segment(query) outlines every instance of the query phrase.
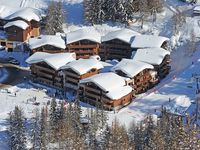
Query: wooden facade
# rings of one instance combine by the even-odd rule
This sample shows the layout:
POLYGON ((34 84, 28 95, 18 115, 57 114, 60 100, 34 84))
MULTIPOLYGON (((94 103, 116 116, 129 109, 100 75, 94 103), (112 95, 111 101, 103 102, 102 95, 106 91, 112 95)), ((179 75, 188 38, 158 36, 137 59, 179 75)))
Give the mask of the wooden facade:
POLYGON ((24 30, 20 28, 15 26, 12 26, 5 29, 5 30, 7 34, 7 40, 10 41, 14 41, 23 42, 27 40, 30 36, 30 35, 31 30, 29 26, 28 28, 24 30))
POLYGON ((68 44, 67 44, 66 48, 67 46, 67 52, 75 52, 77 57, 77 59, 82 58, 89 58, 91 56, 97 55, 99 54, 100 44, 89 40, 81 40, 79 41, 68 44))
POLYGON ((101 89, 93 83, 89 82, 91 83, 86 83, 81 85, 79 89, 79 98, 80 100, 90 104, 94 106, 97 106, 102 107, 107 110, 114 110, 122 108, 124 106, 128 105, 132 100, 134 96, 134 94, 135 93, 131 92, 128 94, 119 99, 114 99, 116 100, 111 99, 106 96, 106 92, 101 89))
POLYGON ((55 53, 61 53, 68 52, 64 49, 60 48, 50 45, 45 45, 37 48, 35 48, 31 50, 31 54, 35 53, 36 52, 45 52, 54 54, 55 53))
MULTIPOLYGON (((150 70, 148 69, 146 69, 142 71, 129 80, 127 80, 127 84, 134 88, 135 92, 135 94, 139 94, 147 91, 151 86, 152 76, 151 77, 150 70)), ((116 70, 118 71, 115 71, 118 75, 126 77, 126 73, 125 75, 122 71, 116 70)))
POLYGON ((102 43, 100 53, 100 55, 103 60, 107 60, 110 59, 110 60, 114 59, 121 60, 123 58, 131 58, 132 53, 132 49, 130 44, 125 42, 118 39, 112 39, 114 40, 107 41, 102 43))
POLYGON ((62 75, 59 75, 58 71, 57 71, 44 62, 39 62, 41 63, 32 64, 30 68, 31 69, 31 73, 33 81, 35 81, 45 84, 52 86, 58 87, 59 88, 63 88, 63 79, 62 75))
POLYGON ((171 66, 169 66, 170 60, 170 55, 166 55, 161 64, 159 65, 154 65, 155 71, 157 71, 159 80, 165 78, 168 73, 169 75, 169 72, 171 68, 171 66))
POLYGON ((79 82, 81 79, 85 79, 86 78, 94 75, 99 73, 99 70, 94 68, 89 71, 86 73, 81 75, 72 70, 72 69, 69 68, 67 69, 62 70, 64 77, 64 86, 68 88, 70 88, 76 90, 78 89, 79 82))

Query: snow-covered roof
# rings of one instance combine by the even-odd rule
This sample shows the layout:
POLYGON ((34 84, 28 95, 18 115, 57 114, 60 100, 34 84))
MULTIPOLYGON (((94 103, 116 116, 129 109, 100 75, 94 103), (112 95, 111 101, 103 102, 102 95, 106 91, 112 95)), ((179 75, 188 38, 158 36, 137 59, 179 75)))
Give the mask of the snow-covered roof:
POLYGON ((21 18, 27 21, 35 20, 36 21, 40 21, 40 18, 38 10, 35 10, 37 9, 26 7, 28 8, 24 8, 15 12, 5 18, 9 20, 17 18, 21 18))
POLYGON ((91 59, 81 59, 73 61, 69 63, 62 67, 60 68, 62 69, 66 69, 70 68, 71 69, 80 75, 87 73, 89 71, 94 68, 100 70, 98 69, 102 69, 103 67, 103 66, 100 61, 99 61, 95 59, 89 58, 91 59))
POLYGON ((154 65, 160 65, 165 57, 166 55, 170 55, 170 52, 162 48, 148 48, 144 49, 138 49, 133 58, 133 60, 140 61, 154 65))
POLYGON ((19 10, 19 9, 15 7, 11 7, 7 5, 0 5, 0 18, 3 19, 4 19, 8 16, 19 10))
POLYGON ((82 40, 89 40, 94 42, 101 43, 101 37, 100 33, 95 30, 94 28, 90 27, 81 29, 71 32, 67 33, 66 38, 67 38, 66 40, 67 44, 68 44, 82 40))
POLYGON ((134 38, 134 39, 131 45, 132 48, 142 48, 157 47, 161 47, 163 43, 164 42, 169 40, 168 38, 160 36, 152 35, 136 35, 134 38))
POLYGON ((15 21, 8 22, 8 23, 4 25, 4 28, 9 28, 7 27, 15 26, 20 28, 24 30, 28 28, 29 26, 26 22, 19 20, 15 21))
POLYGON ((39 37, 31 38, 30 38, 28 42, 29 44, 30 49, 34 49, 45 45, 50 45, 58 48, 65 49, 66 47, 64 39, 63 40, 61 36, 53 35, 40 35, 39 37))
POLYGON ((120 70, 121 71, 127 75, 127 77, 133 78, 136 75, 142 71, 146 69, 151 69, 155 68, 151 65, 143 62, 136 61, 131 59, 122 59, 118 64, 111 69, 112 71, 116 72, 120 70))
POLYGON ((117 88, 125 85, 125 81, 124 78, 112 72, 107 72, 109 73, 102 73, 92 76, 88 78, 86 78, 80 81, 80 83, 84 83, 91 82, 95 84, 104 91, 109 91, 115 88, 117 88))
POLYGON ((106 92, 106 96, 113 100, 118 99, 122 97, 127 95, 128 94, 132 91, 132 87, 128 86, 126 86, 125 79, 122 77, 114 73, 110 72, 108 73, 103 73, 97 74, 88 78, 86 78, 80 81, 80 83, 86 83, 91 82, 98 86, 100 88, 104 91, 106 92))
POLYGON ((46 63, 50 66, 56 70, 59 70, 60 68, 61 67, 72 61, 73 61, 77 58, 76 57, 75 53, 61 53, 51 54, 43 52, 37 52, 35 53, 29 57, 26 61, 28 64, 32 64, 41 62, 45 62, 46 63))
POLYGON ((198 5, 199 6, 195 6, 193 10, 193 13, 200 13, 200 6, 198 5))
POLYGON ((104 42, 109 41, 115 39, 117 39, 125 42, 131 44, 132 41, 134 36, 136 35, 140 35, 140 33, 134 31, 129 29, 120 29, 122 30, 113 31, 108 33, 104 36, 102 36, 101 41, 104 42))

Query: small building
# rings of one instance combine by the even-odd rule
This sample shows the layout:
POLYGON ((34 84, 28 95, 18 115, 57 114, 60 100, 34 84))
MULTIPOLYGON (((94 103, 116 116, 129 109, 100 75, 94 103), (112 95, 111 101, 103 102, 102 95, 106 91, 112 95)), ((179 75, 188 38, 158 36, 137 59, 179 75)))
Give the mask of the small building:
POLYGON ((118 64, 114 66, 111 70, 121 76, 127 78, 126 80, 128 85, 132 86, 134 89, 136 94, 142 93, 147 91, 150 87, 150 83, 152 79, 152 77, 150 71, 154 69, 155 68, 151 65, 147 63, 137 61, 130 59, 122 59, 118 64))
POLYGON ((131 44, 133 39, 135 35, 140 35, 140 34, 132 30, 128 29, 121 29, 119 30, 107 33, 106 35, 102 37, 102 43, 100 55, 103 60, 114 59, 120 60, 123 58, 131 58, 132 51, 131 44))
POLYGON ((30 36, 30 34, 31 30, 29 25, 26 22, 19 20, 15 21, 8 22, 8 23, 4 25, 4 29, 6 33, 7 37, 7 39, 3 42, 6 42, 6 46, 8 49, 12 49, 18 46, 19 45, 20 47, 22 43, 26 41, 27 41, 30 36))
POLYGON ((0 23, 1 33, 3 30, 6 34, 6 38, 2 39, 1 37, 1 42, 3 42, 8 49, 9 50, 17 49, 22 50, 24 50, 24 42, 26 42, 29 38, 37 36, 41 35, 40 34, 40 14, 38 11, 38 10, 31 8, 23 8, 18 10, 12 9, 8 7, 8 8, 5 6, 1 6, 0 9, 0 23))
POLYGON ((122 108, 124 106, 129 104, 134 96, 133 88, 131 86, 127 85, 126 86, 126 82, 124 78, 114 73, 110 72, 108 73, 101 73, 84 79, 80 81, 79 96, 80 100, 95 106, 103 107, 108 110, 114 110, 122 108))
POLYGON ((31 53, 40 52, 55 53, 59 53, 66 52, 65 47, 66 49, 65 41, 61 36, 57 35, 41 35, 39 36, 34 38, 30 38, 28 42, 29 47, 31 51, 31 53))
POLYGON ((150 64, 154 66, 154 70, 158 73, 153 72, 151 73, 155 75, 154 78, 159 80, 165 77, 169 72, 171 68, 169 65, 170 61, 170 52, 162 48, 148 48, 144 49, 138 49, 133 58, 133 60, 144 62, 150 64))
POLYGON ((163 48, 167 50, 168 50, 168 43, 169 39, 165 37, 154 35, 136 35, 134 38, 133 42, 132 42, 131 46, 135 52, 137 49, 150 48, 154 47, 159 48, 163 48))
POLYGON ((76 90, 78 89, 78 85, 80 80, 94 75, 99 73, 100 69, 104 68, 103 67, 102 63, 98 60, 95 58, 90 58, 88 59, 81 59, 73 61, 69 63, 62 67, 61 68, 62 71, 64 76, 64 86, 67 88, 75 89, 76 90))
POLYGON ((27 23, 30 27, 30 37, 35 37, 40 35, 40 22, 41 18, 40 13, 37 9, 26 7, 28 8, 24 8, 17 11, 6 17, 5 20, 8 20, 10 23, 10 21, 14 21, 21 20, 27 23))
POLYGON ((67 51, 70 52, 75 52, 77 57, 77 59, 82 58, 88 58, 91 56, 95 55, 99 55, 100 44, 101 42, 101 37, 99 33, 93 28, 84 28, 71 32, 67 33, 66 37, 67 51))
POLYGON ((64 80, 62 74, 59 72, 61 67, 72 61, 76 60, 76 56, 75 53, 63 53, 51 54, 43 52, 36 52, 25 61, 32 66, 30 66, 31 72, 32 80, 38 82, 52 86, 59 87, 57 88, 61 88, 65 87, 63 85, 64 80))

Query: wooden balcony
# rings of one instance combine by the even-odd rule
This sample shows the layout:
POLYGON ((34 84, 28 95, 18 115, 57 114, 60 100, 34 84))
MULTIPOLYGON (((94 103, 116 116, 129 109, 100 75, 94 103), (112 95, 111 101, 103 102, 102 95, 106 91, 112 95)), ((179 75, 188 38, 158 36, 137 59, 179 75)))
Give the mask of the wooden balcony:
POLYGON ((91 91, 97 93, 98 94, 102 94, 100 93, 102 92, 97 89, 86 86, 85 85, 85 90, 91 91))
POLYGON ((73 73, 66 70, 65 72, 64 70, 64 74, 67 76, 79 79, 81 77, 77 74, 73 73))
POLYGON ((34 64, 33 68, 39 70, 43 70, 49 72, 51 74, 55 74, 55 70, 51 69, 41 66, 40 66, 36 64, 34 64))
POLYGON ((85 96, 95 97, 93 98, 95 99, 101 99, 101 97, 92 93, 85 91, 85 96))
POLYGON ((94 49, 99 47, 99 46, 95 44, 96 45, 86 44, 77 44, 75 45, 67 45, 68 50, 69 49, 80 48, 78 49, 89 48, 94 49))
POLYGON ((37 75, 40 76, 46 77, 50 79, 53 79, 53 75, 49 74, 39 71, 37 71, 37 75))

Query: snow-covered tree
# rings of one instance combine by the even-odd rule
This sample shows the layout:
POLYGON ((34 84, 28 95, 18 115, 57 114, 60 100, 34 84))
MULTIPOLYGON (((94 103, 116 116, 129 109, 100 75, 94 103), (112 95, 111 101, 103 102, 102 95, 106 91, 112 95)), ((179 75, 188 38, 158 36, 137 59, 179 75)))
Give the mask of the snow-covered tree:
POLYGON ((54 35, 58 32, 62 33, 63 31, 64 15, 63 16, 62 2, 60 1, 57 2, 53 1, 49 4, 47 13, 47 17, 46 21, 47 20, 45 28, 46 34, 53 35, 54 35))
POLYGON ((32 136, 33 149, 35 150, 36 149, 41 149, 40 144, 40 124, 39 119, 40 121, 39 111, 37 108, 35 111, 35 115, 32 119, 33 121, 32 136))
POLYGON ((23 115, 23 110, 17 106, 16 106, 14 110, 15 111, 10 112, 9 117, 9 128, 8 130, 10 139, 9 140, 9 145, 11 150, 25 150, 26 148, 26 140, 27 140, 26 136, 25 121, 25 117, 23 115))

